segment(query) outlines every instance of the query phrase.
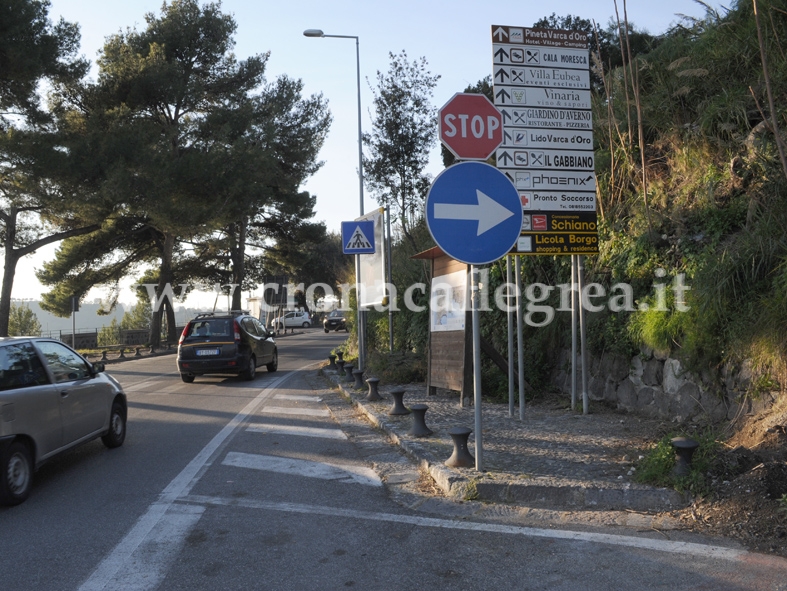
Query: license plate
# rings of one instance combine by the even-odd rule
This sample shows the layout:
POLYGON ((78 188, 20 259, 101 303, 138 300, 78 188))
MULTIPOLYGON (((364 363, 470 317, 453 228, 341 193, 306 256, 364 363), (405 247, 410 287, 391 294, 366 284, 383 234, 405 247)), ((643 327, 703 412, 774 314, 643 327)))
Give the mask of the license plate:
POLYGON ((196 355, 199 356, 216 356, 220 354, 220 349, 197 349, 196 351, 196 355))

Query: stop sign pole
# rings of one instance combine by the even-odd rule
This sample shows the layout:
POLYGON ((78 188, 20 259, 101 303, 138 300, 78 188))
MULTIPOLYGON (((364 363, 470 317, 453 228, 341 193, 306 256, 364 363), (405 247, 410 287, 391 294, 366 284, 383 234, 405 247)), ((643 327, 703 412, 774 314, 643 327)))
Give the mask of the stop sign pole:
MULTIPOLYGON (((439 136, 442 143, 460 160, 487 160, 503 141, 502 114, 484 94, 457 93, 439 110, 439 136)), ((474 263, 470 270, 473 355, 474 397, 475 467, 477 471, 483 471, 482 416, 481 409, 481 365, 479 307, 479 293, 480 287, 478 269, 474 263)))
POLYGON ((484 94, 457 93, 439 110, 439 136, 442 143, 460 160, 487 160, 503 141, 502 114, 484 94))

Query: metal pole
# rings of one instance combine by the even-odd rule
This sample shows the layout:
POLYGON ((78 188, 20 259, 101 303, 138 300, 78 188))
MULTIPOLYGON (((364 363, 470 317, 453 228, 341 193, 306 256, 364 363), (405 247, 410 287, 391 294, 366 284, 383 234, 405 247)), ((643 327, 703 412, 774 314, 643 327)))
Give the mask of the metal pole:
MULTIPOLYGON (((325 37, 354 39, 356 44, 356 59, 357 103, 358 161, 360 216, 364 216, 364 190, 362 136, 361 80, 360 71, 360 61, 359 36, 343 35, 329 35, 318 29, 308 29, 303 32, 304 36, 320 38, 325 37)), ((360 255, 356 255, 355 265, 356 279, 357 321, 359 355, 358 362, 360 370, 365 369, 365 311, 361 310, 359 284, 361 280, 360 273, 360 255)))
POLYGON ((582 388, 583 414, 589 414, 589 404, 587 386, 588 382, 587 369, 586 342, 586 324, 585 313, 581 295, 584 285, 584 256, 578 255, 578 264, 579 314, 580 336, 580 349, 582 372, 582 388))
MULTIPOLYGON (((507 314, 508 346, 508 383, 509 405, 509 417, 514 417, 514 321, 514 312, 511 303, 512 296, 508 291, 506 302, 508 306, 507 314)), ((512 285, 512 269, 511 256, 506 256, 506 279, 508 290, 510 290, 512 285)))
MULTIPOLYGON (((359 37, 355 35, 356 49, 357 109, 358 157, 359 193, 359 206, 360 216, 364 216, 364 189, 362 135, 361 85, 360 64, 359 37)), ((363 331, 359 333, 359 370, 365 370, 366 347, 366 323, 365 312, 358 306, 358 319, 359 329, 363 331)), ((357 255, 357 269, 358 271, 357 280, 361 282, 360 271, 360 255, 357 255)))
POLYGON ((470 269, 472 302, 472 323, 473 357, 474 399, 475 408, 474 410, 475 418, 474 430, 475 434, 475 467, 477 471, 483 471, 482 415, 481 410, 482 385, 481 384, 481 361, 480 357, 481 353, 480 340, 479 303, 480 298, 478 282, 479 280, 476 266, 472 265, 470 269))
MULTIPOLYGON (((390 206, 386 206, 387 232, 386 251, 387 261, 387 274, 389 286, 393 285, 391 251, 392 247, 390 210, 390 206)), ((391 302, 392 296, 392 290, 388 289, 388 298, 389 332, 389 349, 392 353, 394 349, 394 318, 393 309, 395 302, 391 302)))
POLYGON ((356 325, 358 345, 359 354, 358 359, 358 369, 363 370, 365 358, 364 352, 365 348, 365 332, 363 312, 361 306, 361 298, 360 255, 356 253, 355 258, 356 290, 356 303, 357 307, 356 320, 356 325))
POLYGON ((578 271, 577 266, 577 255, 571 255, 571 317, 572 333, 571 356, 571 407, 573 411, 576 407, 577 401, 577 382, 576 378, 577 368, 577 320, 578 311, 577 304, 578 300, 577 287, 577 275, 578 271))
POLYGON ((72 299, 72 342, 71 344, 73 349, 76 349, 76 340, 75 317, 75 307, 72 299))
POLYGON ((524 370, 523 349, 523 322, 521 290, 521 276, 520 259, 515 259, 516 304, 517 309, 516 314, 518 358, 519 416, 520 420, 524 420, 525 416, 524 370))

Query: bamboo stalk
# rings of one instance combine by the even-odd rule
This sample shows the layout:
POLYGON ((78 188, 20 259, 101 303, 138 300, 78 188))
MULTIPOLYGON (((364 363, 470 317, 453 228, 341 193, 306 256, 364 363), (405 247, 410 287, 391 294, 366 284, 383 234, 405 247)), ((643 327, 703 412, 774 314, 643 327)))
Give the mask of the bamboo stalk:
POLYGON ((757 5, 757 0, 752 0, 759 45, 764 78, 769 106, 771 119, 770 127, 775 139, 781 163, 786 177, 787 177, 787 159, 785 156, 785 149, 784 142, 779 129, 775 106, 767 63, 766 54, 757 5))

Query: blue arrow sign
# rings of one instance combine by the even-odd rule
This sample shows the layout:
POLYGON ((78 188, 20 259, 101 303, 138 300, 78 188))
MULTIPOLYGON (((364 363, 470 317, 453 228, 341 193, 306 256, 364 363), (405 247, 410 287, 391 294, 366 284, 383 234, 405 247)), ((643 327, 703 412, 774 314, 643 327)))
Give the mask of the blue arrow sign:
POLYGON ((341 222, 343 254, 371 254, 375 253, 374 221, 363 221, 341 222))
POLYGON ((521 229, 523 212, 518 192, 507 176, 489 164, 479 162, 463 162, 445 169, 434 181, 426 199, 425 206, 427 226, 437 245, 448 255, 461 262, 478 265, 493 262, 509 252, 518 239, 521 229))

